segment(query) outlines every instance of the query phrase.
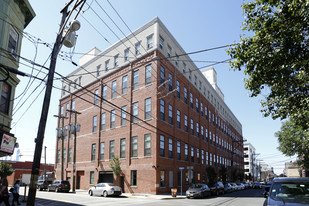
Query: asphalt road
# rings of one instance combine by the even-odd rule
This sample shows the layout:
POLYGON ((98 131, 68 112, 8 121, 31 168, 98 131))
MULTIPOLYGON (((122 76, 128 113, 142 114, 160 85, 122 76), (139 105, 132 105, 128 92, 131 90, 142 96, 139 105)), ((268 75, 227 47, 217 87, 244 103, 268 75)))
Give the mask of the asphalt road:
MULTIPOLYGON (((201 199, 188 199, 184 198, 180 199, 157 199, 152 196, 146 197, 145 196, 141 197, 138 196, 134 197, 111 197, 103 198, 105 197, 94 196, 90 197, 85 191, 81 192, 73 193, 60 193, 41 191, 37 191, 36 196, 36 205, 41 206, 84 206, 115 205, 127 206, 136 205, 150 206, 165 205, 190 206, 192 205, 197 206, 238 206, 259 206, 263 205, 264 200, 263 193, 264 189, 248 189, 246 190, 240 191, 223 195, 216 197, 212 197, 201 199)), ((23 195, 25 191, 21 188, 20 193, 20 200, 24 199, 23 195)), ((26 203, 22 203, 22 205, 26 205, 26 203)))

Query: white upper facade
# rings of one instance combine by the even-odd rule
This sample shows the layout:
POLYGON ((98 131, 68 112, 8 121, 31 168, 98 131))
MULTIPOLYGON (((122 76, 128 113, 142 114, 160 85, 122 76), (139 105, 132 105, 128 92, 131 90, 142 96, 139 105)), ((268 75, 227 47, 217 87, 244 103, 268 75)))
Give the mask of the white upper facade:
POLYGON ((191 59, 176 40, 171 34, 158 17, 156 17, 146 24, 103 51, 96 48, 91 49, 90 51, 81 56, 78 68, 66 77, 71 81, 63 81, 63 91, 61 95, 61 99, 67 96, 72 92, 82 89, 80 86, 84 87, 124 66, 128 65, 137 59, 155 50, 159 50, 178 69, 205 97, 216 109, 222 117, 234 127, 241 136, 242 134, 242 125, 224 102, 224 95, 217 85, 216 76, 216 72, 212 67, 201 72, 191 59), (207 74, 206 77, 203 73, 207 74))

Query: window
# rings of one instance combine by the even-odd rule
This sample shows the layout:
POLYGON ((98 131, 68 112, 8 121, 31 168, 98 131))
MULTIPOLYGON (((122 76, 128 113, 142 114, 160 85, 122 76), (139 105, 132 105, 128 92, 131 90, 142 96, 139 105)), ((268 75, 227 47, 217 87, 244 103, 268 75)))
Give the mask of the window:
POLYGON ((168 50, 167 51, 168 57, 171 57, 172 48, 168 45, 168 50))
POLYGON ((69 103, 67 103, 66 106, 66 112, 65 116, 68 117, 69 111, 68 111, 70 107, 69 108, 69 103))
POLYGON ((151 135, 149 134, 145 134, 144 137, 144 156, 151 156, 151 135))
POLYGON ((138 149, 137 151, 138 147, 137 143, 138 139, 137 141, 137 136, 133 136, 135 137, 132 137, 132 155, 131 153, 132 157, 137 157, 138 153, 138 149))
POLYGON ((160 135, 160 156, 163 157, 165 156, 165 137, 162 135, 160 135))
POLYGON ((168 156, 169 158, 173 158, 173 141, 170 137, 169 140, 169 151, 168 156))
POLYGON ((140 52, 141 42, 139 42, 135 44, 135 54, 136 56, 140 54, 140 52))
POLYGON ((109 60, 105 61, 105 71, 107 72, 109 69, 109 60))
POLYGON ((145 83, 146 85, 151 83, 152 80, 151 79, 152 74, 151 73, 152 69, 151 64, 150 64, 146 66, 145 69, 145 83))
POLYGON ((191 134, 194 135, 194 124, 193 119, 189 120, 191 121, 191 134))
POLYGON ((94 183, 94 171, 90 171, 90 185, 93 185, 94 183))
POLYGON ((78 88, 77 87, 78 82, 77 84, 78 80, 79 79, 75 79, 74 82, 74 89, 78 88))
POLYGON ((62 117, 63 116, 64 108, 62 105, 60 108, 60 116, 62 117))
POLYGON ((200 161, 200 151, 197 147, 196 149, 197 159, 197 163, 201 162, 200 161))
POLYGON ((145 119, 150 119, 151 117, 151 98, 147 98, 146 100, 145 98, 145 119))
POLYGON ((185 132, 188 132, 188 120, 187 115, 184 115, 184 119, 185 123, 184 121, 185 128, 185 132))
POLYGON ((147 49, 149 49, 153 47, 153 35, 149 36, 147 38, 147 49))
POLYGON ((119 54, 118 56, 118 53, 115 57, 114 55, 114 67, 118 67, 119 54))
POLYGON ((135 170, 131 170, 131 186, 137 186, 137 171, 135 170))
POLYGON ((55 162, 60 163, 61 151, 59 150, 57 150, 57 161, 55 162))
POLYGON ((179 110, 177 110, 177 128, 178 128, 182 127, 180 125, 181 119, 181 115, 179 110))
MULTIPOLYGON (((97 65, 97 77, 99 77, 100 76, 101 66, 100 64, 98 67, 97 65)), ((76 87, 76 83, 75 82, 74 87, 76 87)))
POLYGON ((206 120, 208 120, 207 116, 208 112, 206 105, 205 108, 205 116, 206 120))
POLYGON ((170 124, 173 124, 173 109, 172 105, 169 105, 169 120, 168 120, 170 124))
POLYGON ((186 65, 183 61, 183 74, 187 73, 186 72, 186 65))
POLYGON ((129 48, 127 48, 124 52, 124 60, 125 62, 128 61, 129 53, 129 48))
POLYGON ((199 112, 199 102, 197 97, 196 100, 196 112, 199 112))
POLYGON ((97 128, 97 116, 94 116, 93 119, 93 127, 92 132, 95 133, 97 128))
POLYGON ((177 53, 175 53, 175 64, 178 69, 178 65, 179 57, 177 54, 177 53))
POLYGON ((105 130, 106 128, 106 113, 102 113, 101 116, 101 130, 105 130))
POLYGON ((180 84, 178 80, 176 82, 177 93, 177 97, 180 98, 180 84))
POLYGON ((74 112, 75 110, 75 100, 73 100, 71 104, 71 108, 74 112))
POLYGON ((212 143, 212 134, 210 130, 209 132, 209 137, 211 138, 209 138, 211 145, 212 143))
POLYGON ((209 121, 211 124, 211 110, 209 110, 209 121))
POLYGON ((194 77, 194 84, 197 85, 197 77, 198 76, 194 75, 195 79, 194 77))
POLYGON ((208 165, 208 160, 209 160, 208 156, 208 152, 206 152, 206 165, 208 165))
POLYGON ((200 163, 204 164, 204 150, 201 150, 202 160, 202 162, 200 163))
POLYGON ((106 100, 107 98, 107 87, 105 84, 102 89, 102 96, 103 100, 106 100))
POLYGON ((181 145, 180 141, 177 141, 177 160, 181 160, 181 145))
POLYGON ((125 75, 122 79, 122 94, 126 94, 127 92, 127 81, 128 77, 126 76, 125 75))
POLYGON ((160 84, 164 84, 161 86, 166 86, 164 85, 165 79, 165 68, 161 66, 160 69, 160 84))
POLYGON ((98 97, 99 91, 97 88, 95 91, 94 100, 94 104, 97 105, 98 105, 98 97))
POLYGON ((188 144, 185 144, 185 161, 188 161, 188 144))
POLYGON ((79 80, 79 86, 81 86, 82 75, 81 77, 80 75, 79 80))
POLYGON ((201 116, 203 116, 203 103, 201 101, 200 105, 201 111, 201 116))
POLYGON ((66 149, 63 149, 63 161, 65 164, 66 160, 66 149))
POLYGON ((189 78, 191 81, 192 72, 189 68, 189 78))
POLYGON ((102 142, 100 144, 100 160, 104 160, 105 148, 105 144, 106 143, 102 142))
POLYGON ((191 162, 194 162, 194 148, 195 147, 191 146, 191 162))
POLYGON ((126 124, 126 106, 123 106, 121 109, 121 126, 125 126, 126 124))
POLYGON ((19 36, 15 29, 14 30, 13 26, 10 26, 9 38, 8 45, 8 51, 12 53, 11 54, 15 57, 17 53, 18 42, 19 36))
POLYGON ((159 41, 159 46, 162 51, 164 47, 164 38, 160 36, 159 41))
POLYGON ((165 171, 160 171, 160 187, 165 187, 165 171))
POLYGON ((187 89, 188 88, 184 87, 184 101, 187 105, 187 89))
POLYGON ((111 98, 115 98, 116 96, 116 80, 112 82, 112 89, 111 98))
POLYGON ((69 151, 68 162, 72 162, 72 148, 69 148, 69 151))
POLYGON ((95 161, 96 145, 97 144, 92 144, 92 145, 91 149, 92 147, 91 152, 91 161, 95 161))
POLYGON ((199 136, 199 123, 197 121, 196 126, 196 134, 198 138, 199 136))
POLYGON ((205 127, 201 126, 201 135, 202 141, 204 138, 204 128, 205 127))
POLYGON ((110 126, 110 128, 115 128, 115 110, 112 110, 111 113, 110 126))
POLYGON ((138 120, 138 102, 134 102, 136 103, 133 103, 133 123, 136 123, 138 120))
POLYGON ((0 104, 0 111, 5 114, 9 114, 10 102, 12 101, 10 100, 11 94, 11 86, 5 82, 3 82, 2 85, 2 90, 0 104))
POLYGON ((169 73, 169 91, 172 91, 173 89, 173 78, 171 73, 169 73))
POLYGON ((160 119, 164 121, 165 119, 165 101, 162 99, 160 99, 160 119))
POLYGON ((114 140, 111 140, 110 142, 109 155, 109 159, 112 159, 114 156, 114 140))
POLYGON ((133 90, 135 90, 139 88, 139 70, 135 70, 137 71, 134 71, 133 76, 133 90))
POLYGON ((124 138, 120 140, 120 158, 125 158, 126 148, 126 139, 124 138))
POLYGON ((66 86, 63 86, 62 95, 65 95, 66 90, 66 86))

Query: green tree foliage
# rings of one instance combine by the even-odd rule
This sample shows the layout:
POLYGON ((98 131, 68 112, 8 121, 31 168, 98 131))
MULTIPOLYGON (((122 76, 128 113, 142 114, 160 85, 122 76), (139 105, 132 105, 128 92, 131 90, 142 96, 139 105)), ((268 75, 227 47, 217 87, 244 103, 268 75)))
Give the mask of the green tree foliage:
POLYGON ((221 166, 220 171, 219 169, 219 174, 221 179, 224 184, 226 184, 227 180, 227 168, 225 166, 221 166))
POLYGON ((304 168, 309 169, 309 130, 303 130, 302 127, 295 125, 295 121, 284 121, 281 127, 281 131, 275 133, 275 135, 278 139, 279 143, 279 145, 278 149, 284 154, 288 156, 298 155, 300 157, 299 164, 303 166, 304 168))
POLYGON ((118 178, 120 175, 122 171, 121 168, 121 164, 119 158, 120 157, 114 156, 110 162, 110 164, 109 164, 113 171, 114 175, 118 178))
POLYGON ((11 165, 3 161, 1 161, 0 164, 0 174, 1 178, 6 178, 6 177, 11 175, 14 171, 15 170, 13 170, 11 165))
POLYGON ((262 111, 265 116, 271 115, 273 119, 279 118, 283 119, 290 118, 305 129, 309 128, 309 0, 256 0, 255 2, 245 3, 242 5, 245 17, 242 29, 253 35, 249 37, 245 35, 241 35, 241 43, 232 48, 227 51, 233 60, 229 61, 231 66, 234 70, 243 70, 246 75, 245 84, 246 89, 250 90, 250 96, 254 97, 260 94, 264 95, 265 99, 261 102, 262 106, 262 111))
POLYGON ((208 178, 208 183, 209 185, 213 185, 216 181, 217 179, 217 175, 215 170, 212 166, 208 166, 206 169, 206 173, 208 178))

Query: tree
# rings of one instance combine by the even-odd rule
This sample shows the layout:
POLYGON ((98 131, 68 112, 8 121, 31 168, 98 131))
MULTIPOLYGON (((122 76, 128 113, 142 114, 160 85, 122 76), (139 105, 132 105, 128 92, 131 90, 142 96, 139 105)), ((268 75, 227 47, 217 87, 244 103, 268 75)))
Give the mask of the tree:
POLYGON ((6 177, 11 175, 14 171, 12 168, 12 165, 9 164, 3 161, 1 161, 0 164, 0 174, 1 178, 6 178, 6 177))
POLYGON ((244 69, 244 73, 248 76, 245 80, 245 88, 251 91, 250 96, 255 97, 262 93, 265 97, 265 100, 261 101, 263 115, 267 116, 271 115, 273 119, 279 118, 284 119, 289 118, 304 129, 309 129, 309 34, 309 5, 308 0, 256 0, 255 2, 245 3, 242 5, 245 17, 243 24, 243 30, 255 34, 249 37, 245 35, 240 36, 241 42, 227 51, 233 60, 229 61, 233 70, 240 70, 244 69))
POLYGON ((224 184, 226 184, 227 180, 227 168, 225 166, 221 166, 220 171, 219 169, 219 174, 221 179, 224 184))
POLYGON ((110 164, 109 164, 111 168, 112 169, 115 176, 116 176, 116 181, 118 185, 118 179, 122 171, 121 168, 121 164, 119 158, 120 157, 114 156, 110 162, 110 164))
POLYGON ((208 166, 206 169, 207 176, 208 180, 208 184, 211 185, 212 185, 216 182, 217 176, 215 169, 211 166, 208 166))
POLYGON ((298 155, 300 157, 298 162, 303 168, 308 169, 309 169, 309 130, 303 130, 302 127, 295 125, 295 121, 286 121, 284 122, 283 122, 281 127, 281 131, 276 132, 275 135, 278 139, 279 143, 279 145, 278 149, 284 154, 288 156, 298 155))

